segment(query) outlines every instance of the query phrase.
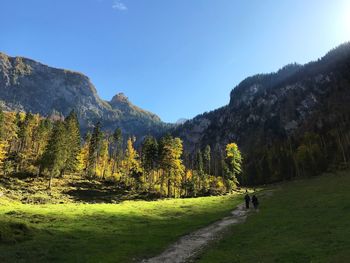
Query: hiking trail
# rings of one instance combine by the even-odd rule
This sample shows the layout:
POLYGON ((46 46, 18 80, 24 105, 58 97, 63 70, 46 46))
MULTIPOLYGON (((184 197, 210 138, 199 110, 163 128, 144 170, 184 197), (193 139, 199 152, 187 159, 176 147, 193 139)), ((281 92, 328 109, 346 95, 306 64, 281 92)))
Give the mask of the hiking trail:
POLYGON ((224 217, 224 218, 196 231, 182 237, 163 252, 159 255, 152 258, 143 260, 142 263, 180 263, 187 262, 196 255, 206 246, 212 241, 216 239, 221 232, 229 226, 238 224, 243 223, 246 219, 249 212, 254 209, 246 210, 245 204, 240 204, 232 211, 230 216, 224 217))

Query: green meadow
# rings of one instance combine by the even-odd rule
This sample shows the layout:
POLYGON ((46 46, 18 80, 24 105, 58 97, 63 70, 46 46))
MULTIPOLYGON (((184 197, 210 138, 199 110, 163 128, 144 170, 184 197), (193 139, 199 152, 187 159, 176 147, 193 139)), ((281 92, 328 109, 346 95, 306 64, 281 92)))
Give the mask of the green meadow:
POLYGON ((261 210, 257 213, 252 213, 245 224, 234 226, 226 233, 224 238, 205 251, 205 252, 197 261, 202 263, 213 262, 223 263, 248 262, 323 262, 346 263, 350 262, 350 172, 341 172, 337 174, 330 174, 310 179, 296 181, 284 184, 276 188, 273 196, 263 199, 261 203, 261 210))
POLYGON ((238 194, 220 197, 206 197, 186 199, 178 199, 154 201, 128 201, 118 204, 59 204, 37 205, 24 204, 2 201, 0 208, 0 262, 134 262, 158 254, 170 244, 183 235, 204 226, 225 216, 238 204, 242 201, 242 197, 238 194))
MULTIPOLYGON (((226 196, 160 200, 156 201, 126 201, 119 204, 90 204, 78 203, 56 204, 22 204, 0 198, 0 262, 139 262, 144 259, 158 254, 180 237, 197 229, 205 226, 227 215, 237 205, 242 202, 242 195, 235 194, 226 196)), ((297 180, 271 187, 272 195, 264 194, 261 198, 261 206, 259 212, 252 211, 244 224, 232 226, 223 233, 223 238, 210 244, 195 260, 202 263, 211 262, 227 263, 246 262, 350 262, 350 172, 340 172, 307 179, 297 180)))

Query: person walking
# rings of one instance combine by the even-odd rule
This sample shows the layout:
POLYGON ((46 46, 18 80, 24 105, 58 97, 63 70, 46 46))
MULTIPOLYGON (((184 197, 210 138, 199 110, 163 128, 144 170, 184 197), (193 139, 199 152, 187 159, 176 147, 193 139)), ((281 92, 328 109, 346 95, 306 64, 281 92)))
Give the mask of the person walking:
POLYGON ((246 189, 246 194, 244 198, 245 200, 246 209, 249 209, 250 199, 250 197, 247 190, 246 189))
POLYGON ((259 203, 258 198, 254 195, 253 194, 252 201, 253 205, 255 209, 258 209, 259 203))

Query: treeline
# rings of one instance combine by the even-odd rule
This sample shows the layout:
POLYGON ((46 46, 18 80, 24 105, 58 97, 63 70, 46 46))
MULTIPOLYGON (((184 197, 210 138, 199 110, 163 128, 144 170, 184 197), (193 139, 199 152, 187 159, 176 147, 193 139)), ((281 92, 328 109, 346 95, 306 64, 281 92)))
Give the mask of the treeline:
POLYGON ((233 143, 227 145, 225 154, 222 158, 220 176, 212 175, 212 154, 209 146, 196 153, 189 166, 185 166, 184 161, 189 155, 183 152, 183 147, 181 139, 167 135, 159 139, 149 136, 144 138, 139 147, 135 148, 136 137, 124 138, 121 129, 116 129, 113 133, 103 132, 100 123, 96 123, 92 131, 88 133, 82 138, 77 116, 73 110, 65 119, 52 120, 28 113, 0 112, 0 163, 2 174, 9 175, 15 173, 26 173, 36 177, 48 177, 48 188, 51 188, 52 177, 63 178, 69 174, 76 174, 92 180, 108 180, 135 192, 151 194, 162 197, 180 197, 223 194, 231 191, 237 184, 237 177, 241 172, 242 158, 237 145, 233 143))

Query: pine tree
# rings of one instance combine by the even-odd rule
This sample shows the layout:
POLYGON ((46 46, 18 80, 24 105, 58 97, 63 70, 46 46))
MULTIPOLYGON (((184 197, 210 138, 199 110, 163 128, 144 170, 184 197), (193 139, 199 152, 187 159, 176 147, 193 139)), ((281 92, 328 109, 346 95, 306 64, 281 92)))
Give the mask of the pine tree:
POLYGON ((68 145, 67 152, 68 156, 66 166, 66 170, 70 172, 76 172, 78 168, 78 157, 81 151, 81 138, 78 118, 77 115, 73 109, 65 120, 65 124, 67 132, 67 147, 68 145))
POLYGON ((114 175, 116 171, 120 170, 120 166, 122 158, 122 149, 123 139, 122 132, 120 128, 116 128, 113 134, 112 141, 112 156, 113 160, 112 169, 112 175, 114 175))
POLYGON ((19 140, 19 145, 17 153, 18 158, 17 171, 26 171, 31 165, 35 163, 36 159, 36 155, 34 147, 34 143, 33 141, 35 128, 39 120, 39 116, 31 114, 32 113, 27 113, 24 118, 23 122, 21 122, 18 136, 19 140))
POLYGON ((43 119, 39 120, 39 124, 36 126, 34 130, 33 137, 34 151, 37 158, 40 158, 44 151, 50 135, 52 128, 52 123, 47 119, 43 119))
POLYGON ((93 130, 90 141, 89 146, 88 162, 87 169, 87 174, 90 178, 96 175, 96 171, 99 154, 100 149, 103 136, 103 134, 101 130, 101 126, 100 122, 97 122, 93 130))
POLYGON ((157 167, 158 157, 158 145, 157 141, 154 137, 150 136, 147 136, 144 140, 142 144, 142 152, 141 159, 142 167, 146 176, 146 181, 147 181, 149 185, 149 189, 152 189, 153 187, 154 182, 152 174, 157 167))
POLYGON ((203 158, 201 150, 199 150, 196 152, 195 167, 197 173, 198 179, 198 183, 197 187, 199 191, 203 190, 203 184, 205 179, 204 177, 203 162, 203 158))
POLYGON ((211 149, 210 145, 207 145, 204 150, 203 157, 204 169, 205 173, 209 175, 210 173, 211 175, 211 149))
POLYGON ((65 126, 61 121, 56 121, 53 131, 47 146, 46 150, 43 155, 41 163, 43 169, 47 169, 49 172, 49 190, 51 187, 52 178, 63 174, 68 156, 67 151, 66 131, 65 126))

